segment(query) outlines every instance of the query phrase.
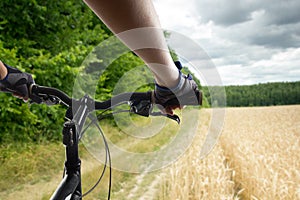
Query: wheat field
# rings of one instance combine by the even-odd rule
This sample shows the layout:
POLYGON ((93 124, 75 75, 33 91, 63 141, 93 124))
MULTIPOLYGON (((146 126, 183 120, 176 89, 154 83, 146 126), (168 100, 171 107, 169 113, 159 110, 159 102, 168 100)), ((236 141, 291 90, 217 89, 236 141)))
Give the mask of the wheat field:
MULTIPOLYGON (((208 156, 200 160, 200 150, 212 120, 212 109, 200 109, 200 124, 193 142, 186 152, 175 162, 169 166, 151 173, 132 174, 113 170, 113 178, 112 199, 151 200, 196 200, 200 199, 211 200, 282 200, 300 200, 300 105, 295 106, 258 107, 248 108, 226 108, 224 124, 218 142, 208 156)), ((25 176, 26 183, 3 180, 0 195, 0 199, 6 200, 17 199, 49 199, 61 178, 61 170, 55 171, 42 178, 38 175, 34 176, 37 170, 32 170, 32 172, 25 176), (5 182, 9 185, 4 187, 5 182)), ((86 151, 83 155, 83 190, 87 190, 97 181, 100 167, 99 162, 93 159, 86 151)), ((104 180, 96 190, 85 199, 107 199, 107 181, 104 180)), ((10 164, 24 160, 32 159, 31 164, 23 165, 21 167, 33 165, 35 150, 31 153, 22 152, 19 156, 15 155, 9 163, 3 163, 4 168, 10 164)), ((48 146, 36 148, 38 152, 42 150, 47 155, 59 147, 59 143, 48 146)), ((58 159, 59 163, 63 163, 63 153, 58 159)), ((166 133, 163 137, 171 137, 166 133)))
POLYGON ((218 142, 214 149, 208 156, 203 159, 199 159, 199 145, 204 138, 200 133, 205 133, 209 126, 210 114, 210 110, 201 110, 201 119, 207 121, 199 129, 199 134, 191 147, 184 156, 171 166, 165 169, 162 174, 162 180, 159 191, 158 199, 168 200, 199 199, 248 199, 252 200, 261 199, 271 200, 280 199, 300 199, 300 106, 280 106, 274 107, 234 108, 227 108, 223 130, 218 142))

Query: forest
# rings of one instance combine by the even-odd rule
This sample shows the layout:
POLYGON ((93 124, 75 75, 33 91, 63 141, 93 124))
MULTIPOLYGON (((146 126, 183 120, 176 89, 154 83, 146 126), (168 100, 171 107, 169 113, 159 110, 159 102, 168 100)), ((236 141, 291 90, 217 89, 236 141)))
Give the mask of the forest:
MULTIPOLYGON (((87 6, 82 0, 53 1, 35 0, 20 0, 16 1, 2 0, 0 6, 4 12, 0 12, 0 60, 11 66, 33 75, 36 84, 60 89, 70 96, 74 95, 74 87, 79 91, 84 91, 98 100, 105 100, 118 92, 122 92, 134 90, 148 91, 153 89, 154 83, 153 77, 149 70, 145 69, 143 61, 122 44, 87 6), (94 90, 95 94, 88 92, 94 90), (133 88, 138 85, 143 87, 133 88), (91 62, 86 61, 89 57, 91 62), (126 79, 122 80, 124 74, 126 79), (123 84, 118 83, 123 80, 123 84)), ((9 94, 0 92, 0 146, 14 142, 21 143, 31 142, 35 143, 57 141, 61 139, 61 127, 64 121, 65 109, 55 106, 49 107, 45 105, 40 105, 25 103, 9 94)), ((173 59, 176 60, 176 53, 170 49, 173 59)), ((188 69, 184 68, 184 73, 189 73, 188 69)))
MULTIPOLYGON (((16 1, 6 0, 0 1, 0 7, 2 11, 0 14, 0 59, 7 64, 32 74, 35 80, 36 84, 58 88, 71 96, 75 79, 81 70, 82 63, 95 46, 111 37, 112 33, 107 28, 89 8, 80 0, 54 1, 34 0, 20 0, 16 1)), ((9 94, 4 93, 0 93, 0 144, 8 144, 12 142, 31 142, 56 141, 61 138, 61 127, 65 110, 57 106, 50 107, 43 105, 38 105, 25 103, 9 94)), ((114 85, 122 74, 136 66, 139 66, 144 63, 136 56, 129 52, 116 59, 102 75, 97 87, 97 91, 99 100, 103 100, 111 96, 114 85)))
MULTIPOLYGON (((115 40, 109 40, 113 35, 110 31, 86 5, 80 0, 53 1, 35 0, 0 0, 1 11, 0 16, 0 59, 7 64, 32 74, 37 84, 57 88, 71 95, 77 75, 83 71, 82 67, 86 58, 97 45, 105 41, 107 45, 114 46, 115 40)), ((58 141, 61 137, 61 127, 63 123, 64 109, 55 106, 51 107, 26 103, 6 93, 0 93, 0 145, 16 142, 32 142, 37 143, 45 141, 58 141)), ((201 87, 199 80, 195 80, 204 92, 204 108, 211 105, 226 106, 258 106, 292 104, 300 103, 300 83, 278 83, 260 84, 252 86, 226 86, 227 102, 218 97, 218 87, 201 87)), ((90 71, 101 70, 101 66, 105 63, 110 62, 109 66, 101 74, 97 84, 95 99, 104 100, 112 96, 116 85, 121 77, 127 72, 131 72, 127 80, 131 80, 122 91, 129 90, 132 85, 136 85, 152 82, 139 90, 145 90, 153 89, 153 78, 147 71, 134 71, 133 69, 144 64, 140 59, 129 50, 111 62, 104 58, 92 63, 85 68, 86 72, 90 71), (138 74, 141 79, 131 79, 130 76, 136 78, 138 74)), ((117 46, 113 51, 118 52, 124 50, 117 46)), ((114 52, 103 52, 105 58, 114 52)), ((176 52, 171 51, 174 59, 176 59, 176 52)), ((190 73, 186 67, 184 73, 190 73)), ((90 85, 86 83, 86 89, 90 85)))
POLYGON ((218 91, 224 88, 220 86, 203 87, 204 92, 211 106, 213 103, 217 106, 239 107, 244 106, 262 106, 285 105, 300 104, 300 82, 285 82, 263 83, 251 85, 229 86, 225 86, 226 96, 226 101, 217 95, 221 92, 218 91))

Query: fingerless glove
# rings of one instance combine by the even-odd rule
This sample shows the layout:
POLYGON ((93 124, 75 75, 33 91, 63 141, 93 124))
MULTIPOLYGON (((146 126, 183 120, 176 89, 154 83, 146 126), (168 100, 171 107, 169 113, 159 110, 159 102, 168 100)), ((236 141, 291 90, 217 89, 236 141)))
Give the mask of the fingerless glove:
POLYGON ((2 80, 0 80, 0 88, 2 91, 6 91, 11 92, 20 96, 25 97, 23 98, 28 98, 29 94, 29 86, 34 83, 32 76, 30 74, 23 72, 4 63, 3 63, 7 69, 7 76, 2 80))
POLYGON ((202 105, 202 94, 198 89, 197 85, 190 74, 186 75, 182 74, 181 70, 182 66, 180 62, 175 62, 176 65, 179 70, 179 74, 180 78, 179 82, 177 86, 173 88, 168 88, 160 86, 156 83, 155 88, 154 95, 155 103, 160 105, 164 107, 164 108, 168 106, 176 106, 178 107, 186 105, 202 105))

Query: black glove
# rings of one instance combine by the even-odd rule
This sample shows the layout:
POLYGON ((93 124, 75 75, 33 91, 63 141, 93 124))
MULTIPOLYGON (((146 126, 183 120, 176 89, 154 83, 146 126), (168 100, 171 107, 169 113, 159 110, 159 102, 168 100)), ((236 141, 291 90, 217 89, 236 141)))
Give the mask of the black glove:
MULTIPOLYGON (((154 92, 154 97, 155 103, 160 105, 168 112, 173 109, 182 107, 185 105, 202 105, 202 94, 198 89, 197 85, 194 80, 193 80, 191 75, 187 75, 187 76, 181 73, 181 70, 180 73, 180 79, 179 83, 175 88, 171 89, 164 87, 162 87, 156 84, 154 92)), ((180 63, 179 62, 175 62, 175 63, 179 70, 182 68, 180 63)))
POLYGON ((34 84, 34 81, 31 75, 27 73, 22 72, 19 70, 11 67, 3 63, 7 69, 7 76, 2 80, 0 80, 0 90, 6 92, 10 92, 17 96, 21 97, 26 100, 29 98, 29 86, 32 84, 34 84))

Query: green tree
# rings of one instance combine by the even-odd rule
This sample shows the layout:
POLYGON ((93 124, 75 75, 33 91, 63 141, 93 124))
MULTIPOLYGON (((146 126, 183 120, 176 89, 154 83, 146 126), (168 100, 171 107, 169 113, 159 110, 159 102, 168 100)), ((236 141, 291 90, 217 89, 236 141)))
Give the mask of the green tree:
MULTIPOLYGON (((277 105, 300 104, 300 81, 296 82, 288 82, 270 83, 258 84, 246 86, 225 86, 227 99, 227 106, 266 106, 277 105)), ((206 89, 204 90, 205 94, 208 98, 210 103, 212 103, 211 95, 215 95, 215 93, 222 87, 218 86, 211 86, 210 91, 206 89)))

